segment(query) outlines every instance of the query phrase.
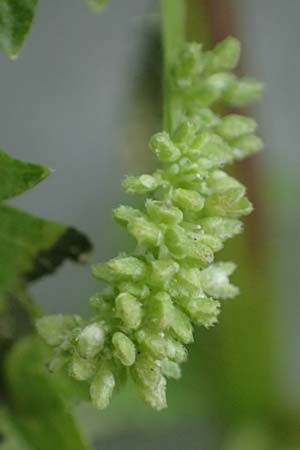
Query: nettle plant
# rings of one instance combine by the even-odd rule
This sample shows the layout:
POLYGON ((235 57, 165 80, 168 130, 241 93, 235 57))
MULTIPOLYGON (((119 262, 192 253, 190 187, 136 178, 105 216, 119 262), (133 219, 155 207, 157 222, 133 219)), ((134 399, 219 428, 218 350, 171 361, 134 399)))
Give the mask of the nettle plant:
MULTIPOLYGON (((193 341, 193 326, 211 327, 217 323, 221 301, 235 296, 239 289, 230 283, 229 277, 235 269, 235 263, 215 261, 215 253, 221 250, 225 241, 243 231, 240 218, 252 212, 252 206, 241 183, 224 171, 224 165, 234 163, 262 149, 262 141, 256 134, 256 122, 251 118, 234 113, 224 115, 219 113, 225 108, 240 107, 258 99, 262 90, 262 84, 250 78, 238 78, 232 73, 240 57, 240 43, 235 37, 229 37, 206 52, 200 44, 185 42, 185 5, 183 0, 162 0, 161 16, 162 20, 164 113, 163 130, 151 136, 149 147, 160 163, 159 168, 153 173, 126 177, 123 184, 126 192, 143 196, 143 205, 140 210, 124 204, 113 210, 114 218, 136 239, 136 246, 130 254, 122 253, 108 261, 93 265, 92 274, 107 285, 89 299, 94 313, 88 320, 76 315, 63 315, 41 316, 35 321, 37 332, 52 349, 47 361, 49 373, 61 373, 88 386, 92 403, 101 410, 108 406, 114 391, 123 383, 127 376, 131 376, 142 399, 158 411, 167 406, 166 391, 168 378, 181 378, 181 364, 188 358, 187 346, 193 341)), ((22 304, 28 313, 35 317, 33 304, 24 295, 25 282, 52 270, 67 256, 79 261, 90 246, 88 240, 77 231, 27 215, 2 205, 0 227, 14 226, 22 239, 34 243, 35 253, 26 257, 19 252, 18 259, 5 246, 0 238, 3 268, 9 267, 0 278, 3 296, 22 298, 22 304)), ((8 1, 0 1, 0 45, 14 58, 30 25, 36 1, 8 1)), ((3 152, 0 155, 0 198, 5 199, 18 194, 32 186, 48 175, 48 170, 39 166, 16 161, 3 152)), ((104 2, 88 1, 93 9, 101 9, 104 2)))

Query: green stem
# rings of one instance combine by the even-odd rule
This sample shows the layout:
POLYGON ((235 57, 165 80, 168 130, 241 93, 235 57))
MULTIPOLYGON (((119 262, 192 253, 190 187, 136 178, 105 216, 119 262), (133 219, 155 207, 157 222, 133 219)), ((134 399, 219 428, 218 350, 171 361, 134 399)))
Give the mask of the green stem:
POLYGON ((171 80, 171 70, 181 48, 185 40, 186 6, 185 4, 186 0, 161 0, 162 28, 163 54, 163 89, 164 93, 163 110, 163 127, 165 131, 171 132, 176 126, 180 112, 178 101, 174 95, 173 92, 171 80))

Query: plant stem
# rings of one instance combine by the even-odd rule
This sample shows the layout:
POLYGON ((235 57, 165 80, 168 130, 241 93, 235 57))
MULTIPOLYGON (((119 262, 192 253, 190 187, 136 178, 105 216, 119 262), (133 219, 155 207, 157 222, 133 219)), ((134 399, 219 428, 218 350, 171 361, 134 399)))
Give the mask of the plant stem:
POLYGON ((171 78, 171 70, 178 56, 178 54, 185 40, 186 6, 185 4, 186 0, 161 0, 162 30, 163 56, 163 112, 163 127, 166 132, 171 132, 175 129, 181 114, 180 104, 173 93, 171 78))

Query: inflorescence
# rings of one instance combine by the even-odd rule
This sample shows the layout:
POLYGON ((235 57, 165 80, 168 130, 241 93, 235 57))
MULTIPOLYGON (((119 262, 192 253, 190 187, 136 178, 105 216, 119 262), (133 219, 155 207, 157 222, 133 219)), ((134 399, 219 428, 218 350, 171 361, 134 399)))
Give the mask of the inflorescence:
POLYGON ((239 291, 228 279, 236 267, 232 262, 214 262, 214 253, 222 249, 224 241, 241 232, 242 225, 239 219, 252 211, 252 206, 245 194, 245 186, 222 170, 224 165, 244 158, 262 149, 262 140, 255 135, 256 124, 253 119, 232 113, 221 118, 212 108, 222 103, 229 106, 242 106, 256 99, 261 95, 262 85, 253 79, 239 79, 230 72, 237 64, 240 52, 240 43, 230 36, 210 51, 204 52, 199 44, 186 44, 169 79, 178 112, 178 124, 170 134, 165 131, 155 134, 150 141, 150 148, 163 166, 150 175, 128 176, 124 182, 124 188, 129 193, 146 196, 143 208, 139 209, 123 205, 114 210, 114 217, 138 242, 133 254, 121 254, 107 262, 94 265, 92 271, 96 278, 107 283, 109 287, 94 295, 89 299, 96 314, 88 321, 76 316, 53 315, 39 319, 37 325, 38 332, 55 351, 50 364, 51 371, 66 367, 70 376, 89 383, 91 400, 97 408, 102 409, 108 406, 115 388, 122 383, 126 375, 130 373, 142 398, 155 409, 160 410, 166 407, 166 378, 180 378, 181 372, 180 366, 187 358, 187 344, 193 342, 193 325, 209 328, 216 323, 220 309, 220 300, 234 297, 239 291))

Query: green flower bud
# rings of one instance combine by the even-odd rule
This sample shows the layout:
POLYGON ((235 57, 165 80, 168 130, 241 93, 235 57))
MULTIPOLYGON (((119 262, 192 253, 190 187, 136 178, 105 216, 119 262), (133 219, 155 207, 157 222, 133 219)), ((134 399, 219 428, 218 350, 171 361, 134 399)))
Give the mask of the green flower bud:
POLYGON ((159 179, 151 175, 143 175, 139 176, 130 176, 126 177, 123 183, 123 186, 126 192, 131 193, 143 194, 144 193, 151 192, 157 189, 160 183, 159 179))
POLYGON ((182 302, 182 306, 183 306, 186 312, 190 317, 192 321, 198 325, 202 325, 206 328, 213 326, 217 321, 220 306, 219 302, 216 301, 210 298, 202 297, 194 298, 190 297, 182 302))
POLYGON ((64 342, 68 334, 74 327, 80 323, 80 319, 76 316, 65 316, 61 314, 57 314, 59 315, 45 316, 41 318, 36 321, 36 327, 38 332, 42 338, 46 341, 48 345, 53 346, 58 346, 64 342))
POLYGON ((231 114, 226 116, 220 123, 216 128, 217 133, 221 135, 225 139, 230 140, 238 138, 242 136, 254 133, 256 129, 257 125, 255 121, 251 118, 235 114, 231 114))
POLYGON ((223 245, 222 240, 212 235, 205 234, 201 234, 197 239, 198 244, 202 244, 210 248, 213 252, 217 252, 221 250, 223 247, 223 245))
POLYGON ((193 342, 193 328, 191 323, 188 317, 181 311, 177 308, 175 308, 174 311, 174 318, 172 322, 171 327, 172 330, 175 334, 179 341, 183 343, 183 344, 187 344, 193 342))
POLYGON ((149 296, 150 292, 150 290, 148 286, 144 284, 140 284, 132 282, 123 282, 118 285, 118 287, 120 292, 128 293, 142 300, 149 296))
POLYGON ((235 218, 244 215, 248 215, 253 209, 252 205, 248 199, 244 195, 244 189, 239 187, 234 188, 230 188, 223 191, 217 192, 209 196, 206 200, 205 213, 209 216, 220 216, 231 217, 235 218))
POLYGON ((137 218, 130 222, 127 228, 129 233, 133 235, 139 244, 149 245, 155 247, 159 246, 162 242, 163 234, 159 227, 151 222, 143 218, 137 218))
POLYGON ((257 100, 261 97, 263 89, 263 84, 255 80, 249 78, 245 78, 240 80, 236 80, 233 84, 227 87, 224 96, 224 101, 228 104, 232 106, 243 106, 257 100))
POLYGON ((239 293, 239 289, 235 286, 231 284, 228 277, 232 274, 236 267, 236 265, 230 262, 220 262, 213 264, 200 272, 200 277, 203 288, 205 292, 209 295, 213 297, 222 299, 231 298, 235 296, 239 293))
POLYGON ((184 258, 188 255, 190 244, 190 240, 186 234, 184 229, 178 226, 174 226, 169 228, 165 231, 164 240, 167 247, 171 254, 176 258, 180 259, 184 258))
POLYGON ((207 108, 200 107, 196 104, 197 105, 193 105, 189 108, 188 115, 188 119, 196 129, 198 133, 205 130, 215 126, 219 123, 220 119, 211 109, 207 108))
POLYGON ((90 303, 93 308, 95 308, 101 317, 102 318, 110 319, 112 315, 113 312, 112 307, 114 298, 114 294, 110 294, 109 296, 105 295, 105 293, 97 293, 90 297, 90 303))
POLYGON ((78 337, 77 346, 79 353, 83 358, 92 359, 103 349, 105 341, 105 331, 103 325, 100 323, 92 323, 84 328, 80 333, 78 337))
POLYGON ((92 266, 92 272, 95 277, 102 280, 110 282, 126 280, 127 279, 139 280, 144 278, 146 276, 147 270, 146 264, 138 258, 131 256, 126 257, 117 257, 112 259, 106 263, 102 263, 96 264, 92 266))
POLYGON ((263 149, 263 142, 258 136, 254 135, 249 135, 247 136, 243 136, 239 138, 232 141, 231 144, 233 147, 233 154, 235 159, 240 160, 252 154, 254 154, 263 149))
POLYGON ((149 320, 150 325, 157 329, 164 330, 170 327, 173 319, 174 306, 170 296, 165 292, 160 292, 151 298, 149 302, 149 307, 147 312, 147 316, 149 320))
POLYGON ((164 132, 161 132, 154 135, 151 139, 149 144, 150 148, 154 153, 160 161, 167 162, 172 162, 176 161, 181 157, 181 153, 179 149, 172 141, 168 133, 164 132))
POLYGON ((222 242, 236 235, 241 233, 242 229, 242 224, 239 220, 221 217, 205 217, 200 220, 199 223, 204 231, 206 233, 210 235, 218 237, 222 242))
POLYGON ((168 378, 179 379, 181 376, 181 371, 180 367, 176 362, 168 360, 169 359, 165 359, 160 362, 160 365, 162 373, 162 374, 168 378))
POLYGON ((209 264, 214 261, 214 257, 213 250, 207 245, 203 243, 199 240, 195 241, 194 241, 193 245, 190 246, 189 249, 188 257, 196 261, 201 266, 209 264))
POLYGON ((132 368, 132 374, 135 381, 137 385, 139 393, 142 399, 152 407, 157 410, 163 409, 167 407, 166 392, 166 381, 164 376, 162 375, 160 367, 155 364, 150 358, 139 356, 136 361, 132 368))
POLYGON ((223 73, 217 73, 208 77, 203 84, 202 91, 203 89, 203 98, 206 91, 206 96, 204 106, 205 104, 208 106, 221 98, 225 92, 230 92, 231 87, 235 84, 235 77, 231 74, 225 72, 223 73))
POLYGON ((150 282, 152 284, 156 286, 161 287, 167 286, 170 281, 173 277, 179 270, 179 264, 174 261, 170 259, 163 259, 157 260, 151 262, 150 282))
POLYGON ((221 42, 217 44, 213 51, 210 53, 208 61, 208 70, 214 72, 220 72, 234 69, 239 61, 240 55, 240 42, 236 38, 229 36, 221 42))
POLYGON ((162 332, 159 334, 154 331, 145 329, 141 329, 136 333, 136 337, 137 341, 142 348, 151 353, 153 357, 157 358, 161 358, 167 356, 167 342, 162 332))
POLYGON ((194 138, 197 127, 196 126, 193 122, 187 121, 185 121, 179 125, 175 131, 172 136, 172 139, 175 143, 180 144, 178 143, 190 144, 193 139, 194 138))
POLYGON ((135 329, 139 327, 142 319, 142 307, 140 303, 134 296, 128 293, 120 293, 117 297, 115 301, 116 312, 116 316, 121 319, 125 326, 130 329, 135 329))
POLYGON ((231 162, 233 158, 231 147, 219 136, 210 132, 206 131, 199 134, 193 142, 191 151, 198 151, 200 157, 210 159, 214 164, 221 165, 231 162))
POLYGON ((184 86, 191 83, 190 79, 200 74, 204 67, 204 62, 202 52, 202 45, 195 43, 190 43, 184 47, 180 54, 180 64, 177 65, 175 69, 176 81, 179 86, 184 86))
POLYGON ((114 356, 125 366, 129 366, 133 365, 135 361, 136 353, 135 347, 133 343, 125 334, 120 332, 116 332, 112 337, 112 341, 114 348, 114 356))
POLYGON ((116 221, 127 224, 128 223, 137 218, 143 217, 142 213, 137 209, 128 206, 120 205, 119 207, 114 209, 113 211, 113 215, 116 221))
POLYGON ((75 353, 72 357, 72 358, 69 365, 69 373, 71 377, 79 381, 82 381, 87 380, 93 376, 96 370, 96 364, 94 360, 88 360, 75 353))
POLYGON ((149 216, 156 222, 161 222, 167 224, 171 224, 169 225, 180 223, 183 219, 183 214, 181 210, 173 206, 171 206, 166 203, 159 201, 151 200, 147 200, 146 205, 146 209, 149 216))
POLYGON ((93 404, 96 408, 101 410, 104 409, 109 405, 116 382, 114 375, 111 368, 108 364, 104 362, 101 366, 91 383, 90 388, 90 392, 91 400, 93 404))
POLYGON ((173 196, 173 200, 175 204, 184 209, 188 209, 196 212, 201 211, 204 206, 205 201, 203 197, 197 192, 193 190, 184 189, 180 188, 177 188, 174 192, 173 196))

